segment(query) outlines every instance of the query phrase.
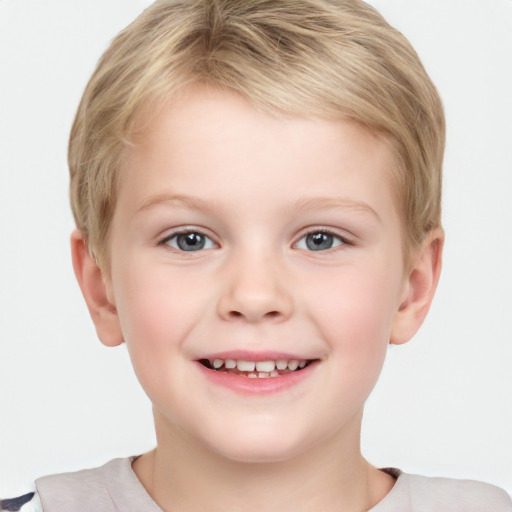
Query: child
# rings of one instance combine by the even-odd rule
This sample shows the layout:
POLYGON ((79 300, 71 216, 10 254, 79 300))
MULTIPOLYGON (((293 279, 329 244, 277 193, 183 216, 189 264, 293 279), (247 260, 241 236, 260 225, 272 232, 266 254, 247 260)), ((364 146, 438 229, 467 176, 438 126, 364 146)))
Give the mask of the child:
POLYGON ((120 35, 103 57, 84 94, 70 139, 71 197, 77 228, 72 237, 73 262, 78 280, 101 341, 110 347, 126 342, 137 376, 153 404, 158 445, 154 451, 132 459, 115 460, 98 469, 43 478, 36 483, 43 510, 306 510, 310 511, 511 510, 507 494, 487 484, 412 476, 393 469, 377 470, 361 457, 359 441, 363 405, 377 379, 389 343, 405 343, 415 334, 429 309, 439 277, 444 236, 440 220, 441 166, 444 142, 444 119, 438 94, 409 44, 372 9, 360 1, 254 0, 182 1, 158 1, 120 35))

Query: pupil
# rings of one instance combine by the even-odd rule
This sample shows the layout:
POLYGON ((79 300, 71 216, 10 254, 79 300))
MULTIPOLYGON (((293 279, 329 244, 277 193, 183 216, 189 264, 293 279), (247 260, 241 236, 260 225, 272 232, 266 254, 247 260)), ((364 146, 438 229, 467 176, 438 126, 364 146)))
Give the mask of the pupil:
POLYGON ((323 233, 319 232, 320 233, 315 233, 311 234, 306 237, 306 244, 309 249, 315 251, 321 250, 325 250, 331 248, 333 244, 333 236, 327 233, 323 233))
POLYGON ((202 249, 205 245, 205 237, 197 233, 189 233, 183 234, 178 236, 177 241, 179 248, 184 251, 193 251, 202 249))

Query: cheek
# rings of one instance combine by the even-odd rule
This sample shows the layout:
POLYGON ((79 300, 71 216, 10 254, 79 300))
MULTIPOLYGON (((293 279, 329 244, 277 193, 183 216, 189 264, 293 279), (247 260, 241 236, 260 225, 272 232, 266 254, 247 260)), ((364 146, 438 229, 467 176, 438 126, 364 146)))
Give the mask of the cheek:
POLYGON ((194 314, 198 306, 196 298, 189 293, 183 293, 184 286, 171 276, 169 271, 157 271, 154 265, 136 266, 132 265, 124 268, 122 274, 118 276, 118 289, 120 300, 116 304, 123 333, 134 371, 141 385, 156 407, 167 400, 173 401, 177 382, 183 382, 186 377, 184 371, 183 344, 191 325, 194 325, 194 314))
POLYGON ((373 375, 377 376, 383 363, 389 340, 395 309, 397 290, 396 280, 384 271, 356 271, 352 268, 346 272, 340 271, 338 277, 325 283, 324 293, 317 293, 313 300, 316 305, 315 313, 324 338, 329 343, 331 353, 343 368, 339 369, 354 378, 373 375))
POLYGON ((166 269, 157 270, 155 265, 146 264, 144 265, 127 265, 118 279, 119 286, 117 290, 120 299, 116 304, 123 333, 135 366, 144 361, 149 364, 157 362, 165 353, 178 349, 190 325, 193 325, 198 306, 198 297, 190 283, 181 282, 166 269))

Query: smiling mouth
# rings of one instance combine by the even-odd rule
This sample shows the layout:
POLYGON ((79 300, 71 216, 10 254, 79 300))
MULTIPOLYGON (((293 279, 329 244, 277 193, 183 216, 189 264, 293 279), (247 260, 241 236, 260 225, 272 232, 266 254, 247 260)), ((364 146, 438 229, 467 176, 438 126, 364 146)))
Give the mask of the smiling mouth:
POLYGON ((225 373, 248 378, 273 378, 301 371, 315 361, 313 360, 280 360, 254 361, 227 359, 202 359, 198 361, 207 368, 221 373, 225 373))

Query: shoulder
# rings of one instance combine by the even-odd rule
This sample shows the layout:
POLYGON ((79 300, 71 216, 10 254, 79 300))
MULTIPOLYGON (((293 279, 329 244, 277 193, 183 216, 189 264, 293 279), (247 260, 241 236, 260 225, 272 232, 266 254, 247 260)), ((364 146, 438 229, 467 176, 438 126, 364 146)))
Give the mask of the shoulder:
POLYGON ((36 485, 44 511, 45 512, 104 512, 115 511, 132 512, 137 511, 162 512, 151 499, 131 469, 131 464, 134 458, 126 458, 124 459, 115 459, 100 467, 68 473, 64 473, 45 477, 36 480, 36 485))
POLYGON ((42 477, 36 480, 36 487, 45 510, 56 511, 72 510, 78 512, 89 510, 112 510, 112 501, 109 491, 109 475, 120 469, 127 459, 116 459, 100 467, 42 477))
POLYGON ((10 499, 0 500, 0 512, 43 512, 43 510, 37 492, 31 492, 15 498, 10 499))
POLYGON ((512 504, 509 496, 505 491, 492 485, 481 482, 469 480, 460 480, 444 478, 427 477, 416 475, 403 474, 399 477, 407 485, 412 510, 420 512, 432 512, 436 511, 451 512, 512 512, 512 504))

